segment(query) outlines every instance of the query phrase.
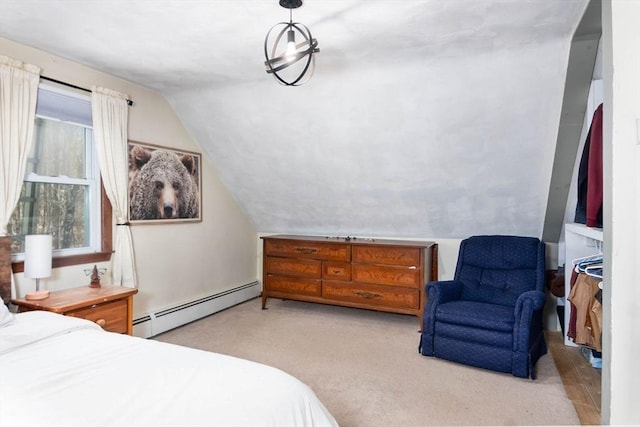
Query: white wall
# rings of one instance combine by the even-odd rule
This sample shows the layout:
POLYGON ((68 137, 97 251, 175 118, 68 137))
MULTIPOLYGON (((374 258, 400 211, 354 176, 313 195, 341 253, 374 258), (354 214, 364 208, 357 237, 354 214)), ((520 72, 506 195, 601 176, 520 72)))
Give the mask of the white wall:
POLYGON ((604 226, 605 258, 603 304, 603 325, 602 423, 616 425, 640 425, 640 390, 637 385, 640 378, 640 341, 638 335, 640 324, 640 287, 638 283, 640 276, 640 161, 640 27, 640 2, 623 0, 603 1, 604 79, 605 83, 604 92, 604 226))
MULTIPOLYGON (((203 158, 202 173, 203 206, 201 223, 186 223, 166 225, 133 225, 132 229, 140 291, 134 298, 134 317, 225 290, 256 280, 256 233, 252 225, 221 182, 208 159, 203 158)), ((201 152, 165 99, 149 89, 20 44, 0 38, 0 53, 41 67, 42 75, 83 87, 102 86, 128 94, 136 103, 130 110, 129 123, 129 139, 137 141, 192 151, 201 152)), ((53 276, 41 283, 45 289, 56 290, 86 285, 89 281, 83 270, 94 265, 89 264, 54 269, 53 276)), ((22 274, 15 274, 17 296, 22 296, 33 287, 33 281, 24 279, 22 274)), ((107 274, 101 283, 109 283, 109 263, 101 263, 98 267, 108 267, 107 274)))

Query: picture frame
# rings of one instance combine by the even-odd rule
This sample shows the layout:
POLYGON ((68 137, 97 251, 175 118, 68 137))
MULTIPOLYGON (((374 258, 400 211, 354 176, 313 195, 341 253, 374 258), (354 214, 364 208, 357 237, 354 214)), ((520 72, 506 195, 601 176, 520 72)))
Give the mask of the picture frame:
POLYGON ((176 149, 130 140, 128 144, 128 178, 129 220, 131 224, 145 223, 150 224, 160 224, 180 222, 202 222, 202 190, 201 186, 202 178, 202 157, 200 153, 176 149))

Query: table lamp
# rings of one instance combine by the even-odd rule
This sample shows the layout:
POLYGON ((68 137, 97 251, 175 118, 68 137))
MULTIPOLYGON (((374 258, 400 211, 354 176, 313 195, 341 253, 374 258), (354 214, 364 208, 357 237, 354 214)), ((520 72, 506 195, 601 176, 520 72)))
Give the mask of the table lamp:
POLYGON ((25 236, 25 241, 24 278, 35 278, 36 282, 36 291, 26 293, 26 300, 37 300, 46 299, 49 295, 49 291, 45 290, 40 290, 40 279, 45 278, 50 276, 52 271, 52 236, 48 234, 40 234, 36 235, 29 235, 25 236))

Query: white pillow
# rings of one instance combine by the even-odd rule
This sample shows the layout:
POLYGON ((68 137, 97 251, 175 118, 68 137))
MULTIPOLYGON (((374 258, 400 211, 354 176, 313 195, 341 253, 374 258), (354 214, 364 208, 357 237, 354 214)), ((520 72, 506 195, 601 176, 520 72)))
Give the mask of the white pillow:
POLYGON ((9 324, 13 322, 14 318, 15 315, 9 311, 7 306, 2 302, 0 300, 0 327, 2 327, 9 324))

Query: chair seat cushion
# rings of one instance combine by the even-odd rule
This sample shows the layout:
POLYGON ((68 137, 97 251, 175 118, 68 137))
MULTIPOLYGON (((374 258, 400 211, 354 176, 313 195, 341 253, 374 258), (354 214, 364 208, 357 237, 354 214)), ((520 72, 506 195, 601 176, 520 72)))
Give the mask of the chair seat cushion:
POLYGON ((511 332, 513 331, 515 320, 513 307, 479 302, 459 300, 441 304, 436 308, 435 317, 436 322, 440 322, 496 331, 511 332))

